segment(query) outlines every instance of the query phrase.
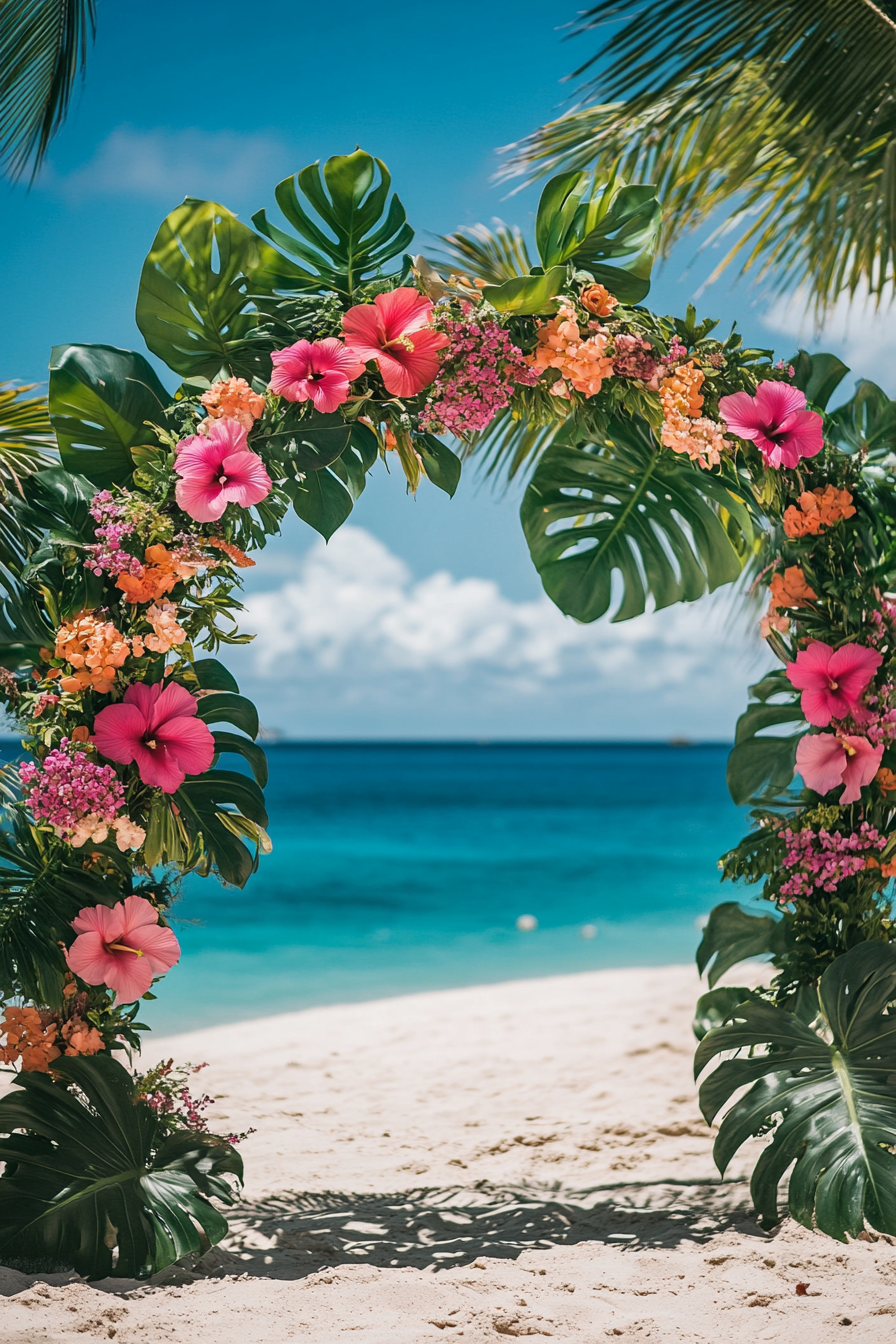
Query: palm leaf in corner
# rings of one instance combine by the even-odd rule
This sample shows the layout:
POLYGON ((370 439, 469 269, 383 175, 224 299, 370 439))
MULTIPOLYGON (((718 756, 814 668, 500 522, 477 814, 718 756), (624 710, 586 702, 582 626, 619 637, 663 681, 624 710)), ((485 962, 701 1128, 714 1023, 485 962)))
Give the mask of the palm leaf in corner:
POLYGON ((692 0, 684 26, 679 0, 602 0, 580 15, 569 36, 602 34, 601 49, 572 73, 592 76, 579 106, 509 148, 512 154, 503 176, 541 177, 565 169, 615 165, 630 180, 655 181, 664 206, 664 247, 722 207, 733 214, 724 227, 734 241, 715 274, 738 255, 785 292, 804 286, 822 311, 844 290, 851 294, 867 289, 879 300, 885 298, 896 258, 896 102, 892 73, 896 65, 896 4, 891 0, 771 0, 692 0))
POLYGON ((76 78, 85 67, 88 43, 95 35, 95 0, 4 0, 0 7, 0 166, 14 180, 24 175, 30 163, 33 177, 40 168, 50 142, 65 120, 76 78))

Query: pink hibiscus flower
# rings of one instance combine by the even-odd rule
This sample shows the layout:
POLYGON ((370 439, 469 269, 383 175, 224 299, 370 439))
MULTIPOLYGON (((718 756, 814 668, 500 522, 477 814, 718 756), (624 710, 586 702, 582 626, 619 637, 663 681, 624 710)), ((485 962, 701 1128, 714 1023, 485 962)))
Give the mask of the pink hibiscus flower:
POLYGON ((861 788, 869 784, 879 769, 884 750, 884 745, 874 747, 865 737, 824 733, 804 736, 798 743, 796 755, 796 769, 808 787, 823 796, 842 783, 847 786, 839 800, 842 806, 859 800, 861 788))
POLYGON ((409 397, 420 392, 434 380, 439 367, 438 351, 450 343, 446 334, 429 330, 433 303, 411 287, 400 287, 388 293, 377 295, 373 303, 353 307, 344 315, 343 324, 346 345, 364 362, 376 361, 387 391, 396 396, 409 397))
POLYGON ((172 929, 158 925, 158 912, 149 901, 134 894, 110 908, 100 906, 83 908, 71 924, 78 935, 66 953, 66 959, 72 972, 90 985, 104 985, 116 992, 114 1006, 133 1002, 146 993, 155 977, 164 974, 180 959, 180 947, 172 929))
POLYGON ((236 419, 222 418, 213 421, 207 435, 192 435, 178 444, 175 470, 180 477, 175 492, 178 505, 196 521, 209 522, 219 520, 229 502, 245 508, 258 503, 268 495, 272 484, 261 458, 247 448, 246 432, 236 419))
POLYGON ((730 431, 742 438, 753 441, 761 450, 766 466, 794 468, 801 459, 815 456, 823 446, 823 421, 821 415, 806 409, 806 395, 797 388, 775 381, 763 381, 758 385, 755 397, 751 397, 745 392, 738 392, 719 399, 720 412, 730 431))
POLYGON ((787 665, 786 674, 792 685, 802 691, 801 706, 808 723, 824 728, 834 719, 841 719, 860 711, 859 698, 883 660, 881 654, 874 650, 855 643, 845 644, 835 651, 822 641, 813 641, 806 649, 799 652, 795 661, 787 665))
POLYGON ((349 398, 350 381, 364 372, 364 362, 335 337, 312 342, 301 340, 289 347, 271 354, 274 370, 269 384, 271 391, 294 403, 311 399, 318 411, 326 413, 334 411, 349 398))
POLYGON ((211 765, 215 752, 214 738, 206 724, 197 717, 197 701, 185 688, 175 683, 165 685, 136 683, 128 688, 122 702, 107 706, 96 717, 92 741, 102 755, 114 761, 126 764, 136 762, 142 782, 172 794, 182 785, 187 774, 196 775, 206 771, 211 765))

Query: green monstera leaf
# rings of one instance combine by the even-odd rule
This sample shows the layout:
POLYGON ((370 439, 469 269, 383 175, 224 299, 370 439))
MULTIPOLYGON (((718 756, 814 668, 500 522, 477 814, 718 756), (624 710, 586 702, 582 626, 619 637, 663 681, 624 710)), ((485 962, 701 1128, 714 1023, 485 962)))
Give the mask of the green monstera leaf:
POLYGON ((224 207, 214 202, 188 197, 161 225, 142 269, 135 317, 149 349, 170 368, 182 376, 214 379, 223 371, 240 376, 270 378, 269 349, 249 339, 260 321, 252 296, 269 296, 275 288, 302 287, 304 274, 224 207))
POLYGON ((705 972, 711 990, 727 970, 745 960, 786 951, 787 927, 778 916, 753 914, 736 902, 724 902, 714 908, 710 914, 696 956, 698 971, 702 976, 705 972))
POLYGON ((318 469, 301 471, 283 481, 283 488, 289 496, 296 514, 327 540, 347 519, 366 485, 367 475, 376 461, 378 454, 376 437, 366 425, 352 424, 348 447, 336 458, 318 469))
POLYGON ((896 949, 890 944, 865 943, 838 957, 819 980, 819 1017, 810 1025, 795 1014, 754 1000, 734 1007, 729 1024, 707 1032, 695 1055, 695 1077, 718 1056, 736 1052, 717 1066, 700 1087, 700 1106, 709 1124, 727 1107, 714 1147, 715 1161, 723 1174, 738 1149, 748 1138, 771 1131, 771 1141, 760 1156, 751 1180, 752 1198, 765 1226, 778 1222, 778 1186, 791 1166, 788 1200, 791 1217, 842 1241, 858 1236, 868 1223, 883 1234, 896 1235, 896 1097, 892 1081, 896 1066, 896 949), (745 1086, 749 1089, 731 1105, 731 1098, 745 1086))
POLYGON ((134 469, 133 448, 158 443, 150 424, 165 424, 165 410, 171 399, 146 359, 138 353, 103 345, 61 345, 53 348, 50 364, 49 397, 50 420, 57 437, 62 465, 72 473, 82 475, 99 487, 125 483, 134 469))
POLYGON ((627 185, 615 177, 603 185, 591 180, 588 173, 574 170, 550 179, 542 194, 536 217, 536 243, 544 270, 569 263, 588 271, 623 303, 640 303, 649 292, 651 269, 657 245, 662 213, 654 186, 646 185, 627 185))
POLYGON ((531 556, 549 596, 563 612, 587 623, 607 613, 613 599, 613 575, 621 577, 621 596, 612 620, 625 620, 645 612, 648 596, 658 609, 680 601, 691 601, 739 577, 753 534, 750 511, 726 481, 659 447, 648 425, 618 418, 610 423, 603 445, 573 446, 556 441, 544 451, 523 498, 521 517, 531 556))
POLYGON ((296 258, 301 279, 297 287, 333 290, 350 302, 360 284, 379 274, 388 262, 406 251, 414 235, 400 200, 395 194, 389 201, 391 177, 384 163, 359 149, 352 154, 328 158, 322 170, 317 162, 280 182, 275 191, 278 207, 299 236, 291 235, 269 222, 264 209, 251 217, 257 229, 290 256, 296 258), (317 215, 320 223, 314 220, 300 201, 299 192, 317 215))
POLYGON ((807 728, 798 696, 782 669, 768 675, 749 689, 753 701, 738 719, 734 747, 729 755, 727 767, 727 782, 733 801, 740 805, 747 805, 769 788, 776 795, 790 788, 794 778, 797 745, 807 728), (800 725, 800 731, 783 735, 762 735, 766 729, 776 729, 795 723, 800 725), (772 703, 775 698, 784 696, 782 702, 772 703))
POLYGON ((229 1144, 212 1136, 181 1130, 166 1138, 156 1112, 138 1097, 127 1069, 106 1054, 58 1059, 53 1071, 66 1087, 39 1073, 21 1073, 14 1080, 15 1090, 0 1101, 0 1157, 7 1164, 0 1180, 0 1259, 34 1269, 70 1267, 92 1280, 109 1276, 146 1279, 186 1254, 199 1253, 223 1239, 228 1222, 210 1200, 234 1203, 234 1190, 227 1176, 242 1179, 242 1160, 229 1144))

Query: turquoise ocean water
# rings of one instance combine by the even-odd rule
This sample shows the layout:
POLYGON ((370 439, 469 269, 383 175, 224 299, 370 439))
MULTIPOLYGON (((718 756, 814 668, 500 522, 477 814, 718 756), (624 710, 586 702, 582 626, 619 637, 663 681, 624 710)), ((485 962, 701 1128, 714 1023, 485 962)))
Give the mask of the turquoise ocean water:
POLYGON ((189 879, 173 915, 184 954, 141 1015, 155 1030, 172 1031, 307 1007, 425 990, 610 967, 690 961, 699 937, 696 921, 732 890, 720 888, 716 860, 743 832, 743 816, 729 799, 723 780, 728 747, 647 745, 279 744, 267 747, 272 775, 267 793, 273 849, 243 892, 224 888, 214 880, 189 879), (524 913, 537 917, 538 929, 519 933, 515 920, 524 913), (582 926, 596 925, 596 937, 582 938, 582 926))

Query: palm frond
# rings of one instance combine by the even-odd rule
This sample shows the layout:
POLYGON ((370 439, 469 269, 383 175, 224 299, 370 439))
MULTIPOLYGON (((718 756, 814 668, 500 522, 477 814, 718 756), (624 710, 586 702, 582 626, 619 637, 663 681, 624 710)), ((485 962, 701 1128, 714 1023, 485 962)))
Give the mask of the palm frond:
POLYGON ((21 481, 25 477, 54 464, 56 440, 51 428, 47 399, 43 396, 27 398, 26 394, 34 390, 36 384, 16 386, 11 383, 0 383, 0 481, 7 489, 11 487, 21 494, 21 481))
POLYGON ((460 229, 456 233, 439 238, 445 249, 444 253, 433 259, 436 265, 457 271, 472 279, 479 279, 493 285, 530 273, 532 265, 525 240, 518 226, 509 226, 495 218, 492 229, 483 224, 460 229))
POLYGON ((893 276, 896 241, 896 104, 890 75, 896 64, 896 5, 875 5, 866 0, 756 0, 735 6, 724 0, 693 0, 683 36, 680 7, 671 0, 622 4, 609 0, 585 13, 572 35, 591 32, 601 24, 617 24, 602 51, 575 71, 579 76, 600 62, 600 74, 584 89, 588 101, 508 149, 512 156, 500 176, 541 177, 562 168, 617 165, 628 178, 655 180, 665 207, 665 248, 724 204, 738 203, 736 215, 724 228, 735 237, 716 274, 740 254, 744 270, 774 271, 776 287, 783 292, 805 285, 822 311, 844 290, 852 294, 865 287, 880 300, 893 276))
POLYGON ((0 7, 0 164, 11 179, 21 178, 30 166, 32 178, 41 166, 50 141, 65 120, 76 78, 85 67, 88 45, 95 35, 95 0, 4 0, 0 7))

